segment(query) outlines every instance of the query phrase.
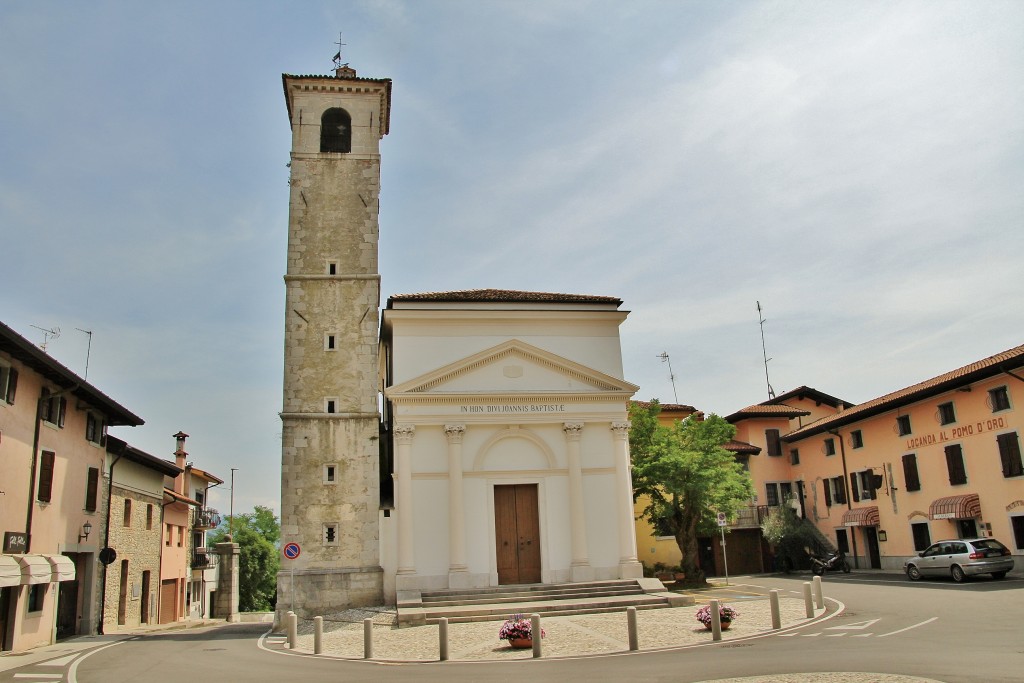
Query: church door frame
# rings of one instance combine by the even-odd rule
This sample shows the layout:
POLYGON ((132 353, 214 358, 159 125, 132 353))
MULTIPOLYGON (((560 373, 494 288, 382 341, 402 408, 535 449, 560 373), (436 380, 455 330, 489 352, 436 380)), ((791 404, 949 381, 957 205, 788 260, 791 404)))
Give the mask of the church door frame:
POLYGON ((499 585, 510 585, 542 583, 542 566, 540 528, 540 499, 539 484, 535 483, 494 484, 493 494, 495 533, 495 557, 499 585))

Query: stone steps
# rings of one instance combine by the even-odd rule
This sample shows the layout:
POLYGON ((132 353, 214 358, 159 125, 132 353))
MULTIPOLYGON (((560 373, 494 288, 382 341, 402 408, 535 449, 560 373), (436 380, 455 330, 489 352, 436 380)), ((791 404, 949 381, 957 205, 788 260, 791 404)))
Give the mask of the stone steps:
POLYGON ((441 617, 447 617, 450 623, 503 620, 514 614, 556 616, 622 611, 630 607, 645 609, 692 605, 694 601, 691 597, 668 592, 657 578, 634 580, 560 584, 540 584, 494 587, 470 590, 417 592, 403 592, 398 601, 398 623, 400 627, 437 623, 441 617))

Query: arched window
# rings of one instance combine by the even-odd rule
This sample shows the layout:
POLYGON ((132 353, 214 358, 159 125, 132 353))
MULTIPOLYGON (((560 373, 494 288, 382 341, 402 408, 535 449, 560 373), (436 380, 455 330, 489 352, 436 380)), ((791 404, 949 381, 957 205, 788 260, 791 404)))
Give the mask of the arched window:
POLYGON ((347 153, 351 151, 351 116, 342 108, 332 108, 325 111, 321 119, 321 133, 320 152, 334 152, 347 153))

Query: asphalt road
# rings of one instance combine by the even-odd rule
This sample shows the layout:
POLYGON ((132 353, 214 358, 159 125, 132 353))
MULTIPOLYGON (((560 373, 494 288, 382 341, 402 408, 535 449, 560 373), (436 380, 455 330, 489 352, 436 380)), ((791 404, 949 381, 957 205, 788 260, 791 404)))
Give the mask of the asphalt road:
MULTIPOLYGON (((670 681, 682 683, 750 676, 769 682, 774 674, 806 674, 810 672, 871 672, 914 676, 945 682, 1019 683, 1024 677, 1024 639, 1020 623, 1024 612, 1024 579, 1011 577, 1000 581, 983 578, 963 584, 933 579, 912 584, 900 575, 857 572, 825 576, 825 595, 840 607, 839 613, 792 632, 676 650, 556 660, 395 664, 339 660, 294 654, 277 646, 262 650, 256 642, 266 630, 266 624, 242 624, 153 634, 104 645, 50 663, 38 663, 0 674, 0 681, 66 681, 70 683, 118 683, 124 681, 178 683, 192 679, 199 683, 310 681, 505 681, 524 678, 534 681, 670 681)), ((739 577, 711 592, 731 602, 754 599, 772 589, 800 592, 809 575, 739 577)), ((839 674, 822 680, 849 680, 839 674)))

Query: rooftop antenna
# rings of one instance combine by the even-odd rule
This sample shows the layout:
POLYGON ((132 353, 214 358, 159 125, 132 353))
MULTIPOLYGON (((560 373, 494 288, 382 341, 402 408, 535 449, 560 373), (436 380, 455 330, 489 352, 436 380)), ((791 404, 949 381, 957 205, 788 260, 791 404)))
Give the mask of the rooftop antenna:
POLYGON ((91 352, 91 344, 93 333, 91 330, 86 330, 79 328, 75 328, 79 331, 84 333, 88 335, 87 356, 86 358, 85 371, 83 379, 87 380, 88 373, 89 363, 91 352))
POLYGON ((669 355, 667 352, 663 352, 657 355, 663 362, 667 362, 669 367, 670 375, 670 380, 672 384, 675 403, 677 404, 679 403, 678 398, 676 391, 675 378, 672 368, 669 355))
POLYGON ((772 359, 767 357, 764 336, 764 329, 763 327, 766 320, 763 316, 762 309, 758 300, 757 303, 757 308, 761 333, 761 337, 767 387, 769 400, 774 399, 776 395, 775 392, 770 383, 768 371, 768 362, 772 359))
POLYGON ((347 46, 343 41, 342 33, 339 31, 339 41, 334 44, 338 45, 338 51, 332 59, 334 64, 334 68, 337 69, 343 66, 342 61, 342 47, 347 46))
POLYGON ((42 351, 46 352, 47 350, 48 343, 52 340, 59 338, 61 332, 59 327, 54 327, 50 329, 43 328, 32 324, 31 326, 43 332, 43 341, 39 346, 42 351))

